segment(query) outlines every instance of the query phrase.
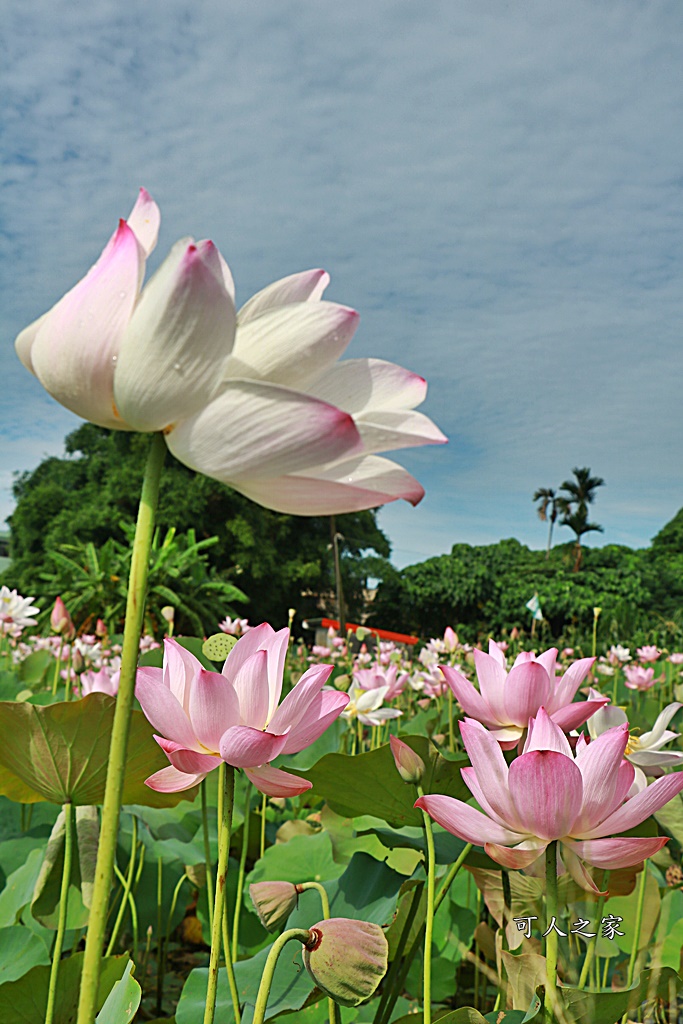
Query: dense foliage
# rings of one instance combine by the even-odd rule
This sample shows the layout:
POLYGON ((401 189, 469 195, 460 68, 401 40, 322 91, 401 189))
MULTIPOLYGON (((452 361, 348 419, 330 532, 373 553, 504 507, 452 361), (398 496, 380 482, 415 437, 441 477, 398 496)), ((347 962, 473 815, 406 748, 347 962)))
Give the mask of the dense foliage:
MULTIPOLYGON (((179 536, 193 529, 198 542, 218 538, 206 552, 210 580, 235 585, 247 595, 248 603, 234 607, 253 621, 287 622, 290 606, 301 616, 318 614, 318 598, 334 594, 334 576, 329 518, 292 517, 265 510, 227 487, 182 466, 169 453, 164 470, 157 520, 162 536, 173 527, 179 536)), ((111 541, 128 543, 127 529, 134 522, 149 439, 144 435, 107 431, 85 424, 66 438, 67 458, 46 458, 37 469, 18 478, 13 489, 18 503, 10 519, 12 566, 3 581, 23 592, 40 594, 45 605, 60 592, 61 583, 57 573, 59 554, 74 557, 73 545, 83 548, 90 543, 100 550, 111 541)), ((367 570, 362 552, 373 551, 372 570, 390 555, 388 539, 377 526, 373 511, 336 517, 337 532, 341 535, 344 590, 351 617, 358 613, 367 570)), ((216 631, 215 617, 227 615, 231 607, 214 599, 213 619, 202 621, 205 632, 216 631)), ((196 610, 181 577, 174 582, 180 598, 196 610)), ((198 623, 179 616, 178 631, 199 632, 198 623)), ((87 572, 86 552, 80 562, 87 572)), ((193 580, 188 576, 186 582, 194 590, 193 580)))

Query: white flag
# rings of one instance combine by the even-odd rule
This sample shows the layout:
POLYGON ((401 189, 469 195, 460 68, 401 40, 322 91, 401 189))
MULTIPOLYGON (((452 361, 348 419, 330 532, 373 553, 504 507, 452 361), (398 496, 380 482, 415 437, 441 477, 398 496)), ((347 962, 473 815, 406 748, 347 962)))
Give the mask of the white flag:
POLYGON ((533 619, 540 621, 544 618, 543 617, 538 596, 536 593, 526 604, 526 607, 531 611, 533 619))

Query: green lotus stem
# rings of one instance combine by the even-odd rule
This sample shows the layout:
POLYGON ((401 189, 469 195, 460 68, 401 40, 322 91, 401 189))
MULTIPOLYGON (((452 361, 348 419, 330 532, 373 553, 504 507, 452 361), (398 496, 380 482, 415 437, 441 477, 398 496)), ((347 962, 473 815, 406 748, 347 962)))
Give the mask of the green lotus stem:
MULTIPOLYGON (((137 959, 138 933, 138 919, 136 903, 132 891, 127 892, 127 898, 131 915, 131 921, 133 934, 132 953, 132 958, 135 963, 137 959)), ((115 874, 121 884, 125 887, 126 883, 126 879, 120 871, 120 869, 115 864, 115 874)))
POLYGON ((58 977, 66 926, 68 902, 68 893, 71 875, 73 851, 73 810, 71 802, 63 804, 63 810, 65 821, 64 846, 64 857, 61 883, 58 924, 53 951, 49 982, 47 1006, 45 1018, 45 1024, 52 1024, 55 1011, 58 977))
POLYGON ((213 883, 213 875, 210 848, 208 824, 207 799, 206 790, 206 780, 202 780, 200 785, 201 803, 202 825, 206 879, 207 898, 209 921, 209 931, 213 932, 213 904, 214 900, 213 883))
POLYGON ((239 997, 234 970, 233 957, 231 952, 228 926, 227 913, 224 912, 221 927, 224 956, 235 1020, 235 1024, 241 1024, 241 1014, 239 1004, 239 997))
POLYGON ((274 973, 279 955, 287 942, 293 940, 297 940, 305 944, 311 940, 311 932, 306 929, 289 929, 284 932, 275 940, 267 957, 259 987, 252 1024, 264 1024, 266 1008, 274 973))
POLYGON ((246 862, 248 850, 251 792, 251 783, 248 782, 246 789, 242 838, 236 895, 233 919, 232 942, 232 948, 234 959, 238 957, 239 941, 239 928, 246 868, 246 862))
POLYGON ((52 683, 52 696, 56 698, 59 682, 59 676, 61 665, 61 658, 64 640, 61 633, 60 637, 58 653, 55 666, 55 670, 52 683))
MULTIPOLYGON (((125 912, 128 897, 131 891, 135 867, 137 840, 137 821, 134 815, 132 817, 132 828, 131 851, 127 874, 122 884, 123 890, 120 904, 115 922, 105 956, 110 956, 113 952, 118 934, 125 912)), ((117 871, 115 866, 115 871, 118 878, 121 873, 117 871)))
MULTIPOLYGON (((545 949, 546 969, 545 1017, 547 1022, 552 1022, 554 1018, 554 1009, 557 1002, 557 975, 558 935, 556 930, 552 928, 546 937, 545 949)), ((553 920, 557 918, 557 841, 551 841, 546 848, 546 928, 548 928, 553 920)))
POLYGON ((218 965, 221 945, 222 927, 225 905, 225 897, 232 818, 234 801, 234 768, 222 762, 219 768, 219 791, 223 794, 219 827, 218 863, 216 882, 207 993, 203 1024, 213 1024, 216 1004, 218 976, 218 965))
POLYGON ((449 686, 448 691, 448 716, 449 738, 449 749, 452 754, 455 749, 454 721, 453 718, 453 694, 449 686))
POLYGON ((381 1024, 384 1018, 386 1006, 394 989, 401 962, 409 934, 418 910, 424 885, 421 881, 412 891, 412 898, 389 970, 384 980, 383 992, 373 1020, 373 1024, 381 1024))
POLYGON ((70 649, 67 665, 65 685, 65 693, 64 698, 65 702, 69 702, 71 698, 71 675, 73 656, 73 645, 70 649))
POLYGON ((265 851, 266 816, 267 802, 267 798, 265 794, 263 794, 261 806, 261 819, 260 842, 260 857, 263 858, 265 851))
MULTIPOLYGON (((298 890, 302 891, 309 890, 315 890, 319 893, 322 909, 322 920, 326 920, 330 918, 330 911, 329 896, 323 885, 318 882, 312 881, 297 885, 298 890)), ((328 999, 328 1024, 339 1024, 339 1009, 337 1004, 330 996, 328 999)))
MULTIPOLYGON (((595 953, 597 938, 597 933, 591 940, 587 948, 584 961, 579 979, 578 987, 582 988, 585 986, 595 953)), ((597 913, 598 927, 601 920, 605 902, 609 893, 605 892, 605 894, 600 896, 597 906, 597 913)), ((605 871, 602 884, 606 888, 609 878, 609 871, 605 871)))
POLYGON ((153 437, 145 469, 131 562, 128 590, 119 687, 112 730, 92 902, 85 948, 77 1024, 91 1024, 95 1017, 101 960, 116 850, 119 818, 125 774, 128 739, 144 610, 149 563, 161 474, 166 448, 163 435, 157 434, 153 437))
POLYGON ((164 979, 161 967, 163 951, 162 924, 163 877, 163 861, 161 856, 157 856, 157 927, 156 931, 157 939, 157 973, 156 996, 156 1009, 157 1015, 161 1015, 163 996, 163 985, 164 979))
POLYGON ((167 918, 162 948, 160 954, 160 959, 161 965, 160 970, 161 978, 165 977, 166 962, 170 935, 172 918, 176 908, 178 896, 183 884, 187 879, 187 875, 184 874, 179 880, 174 889, 170 909, 167 918))
MULTIPOLYGON (((435 850, 431 819, 425 810, 421 809, 427 850, 427 910, 425 924, 423 987, 423 1024, 431 1024, 431 961, 433 926, 435 911, 435 850)), ((420 797, 425 796, 422 788, 419 784, 415 787, 420 797)))
POLYGON ((638 890, 636 911, 635 928, 629 960, 627 980, 627 988, 630 988, 633 983, 643 916, 645 893, 647 876, 647 859, 643 864, 638 890))

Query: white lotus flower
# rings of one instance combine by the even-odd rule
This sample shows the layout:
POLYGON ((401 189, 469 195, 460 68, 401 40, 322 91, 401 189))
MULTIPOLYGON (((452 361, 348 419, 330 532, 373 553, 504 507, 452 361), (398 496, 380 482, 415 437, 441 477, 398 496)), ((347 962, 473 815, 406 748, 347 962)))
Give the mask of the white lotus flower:
MULTIPOLYGON (((661 749, 680 735, 666 728, 683 703, 673 702, 663 709, 658 716, 652 729, 638 736, 631 732, 624 756, 632 763, 635 769, 635 777, 630 792, 637 792, 647 787, 647 776, 658 777, 664 774, 662 769, 674 767, 683 764, 683 754, 661 749)), ((592 740, 611 728, 628 723, 627 715, 622 708, 608 705, 595 712, 587 722, 589 733, 592 740)), ((591 690, 588 700, 596 698, 597 691, 591 690)))
POLYGON ((17 594, 16 589, 11 591, 4 584, 0 589, 0 632, 4 635, 8 635, 15 638, 20 636, 24 628, 31 625, 36 625, 37 620, 31 616, 40 614, 40 609, 32 604, 34 597, 25 598, 17 594))

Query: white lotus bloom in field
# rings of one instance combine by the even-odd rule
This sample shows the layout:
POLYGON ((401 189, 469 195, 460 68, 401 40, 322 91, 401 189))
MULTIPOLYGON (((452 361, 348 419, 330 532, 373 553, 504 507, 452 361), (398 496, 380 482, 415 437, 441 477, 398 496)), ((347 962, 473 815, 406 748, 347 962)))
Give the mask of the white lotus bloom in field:
POLYGON ((8 635, 15 638, 20 636, 24 628, 31 625, 36 625, 37 620, 31 616, 40 614, 40 609, 32 604, 34 597, 25 598, 17 594, 16 589, 11 591, 4 584, 0 589, 0 632, 4 635, 8 635))
POLYGON ((379 725, 390 719, 399 717, 403 714, 399 709, 381 707, 389 691, 389 686, 383 686, 371 689, 364 689, 354 681, 348 691, 350 701, 341 715, 348 720, 356 718, 363 724, 368 726, 379 725))
MULTIPOLYGON (((683 704, 674 702, 663 709, 658 716, 652 729, 638 736, 630 733, 624 757, 634 766, 635 776, 632 788, 633 792, 639 791, 647 787, 647 777, 661 777, 664 773, 662 769, 676 767, 683 764, 683 753, 662 750, 664 746, 677 738, 679 734, 669 730, 668 725, 683 704)), ((592 741, 610 728, 628 723, 627 715, 622 708, 610 705, 602 708, 593 714, 586 723, 592 741)), ((594 696, 598 691, 590 691, 594 696)))
POLYGON ((430 419, 415 410, 427 393, 424 379, 400 367, 376 358, 339 361, 359 324, 356 311, 321 299, 330 277, 320 269, 287 276, 254 295, 236 315, 233 278, 226 262, 211 240, 181 239, 143 289, 146 260, 155 247, 160 221, 159 208, 143 189, 127 222, 122 220, 95 266, 55 306, 17 336, 18 357, 55 399, 80 416, 103 427, 152 432, 163 431, 170 451, 187 466, 225 483, 264 506, 286 513, 316 515, 362 510, 401 498, 417 504, 424 492, 419 483, 399 465, 376 454, 390 449, 443 442, 447 439, 430 419))

